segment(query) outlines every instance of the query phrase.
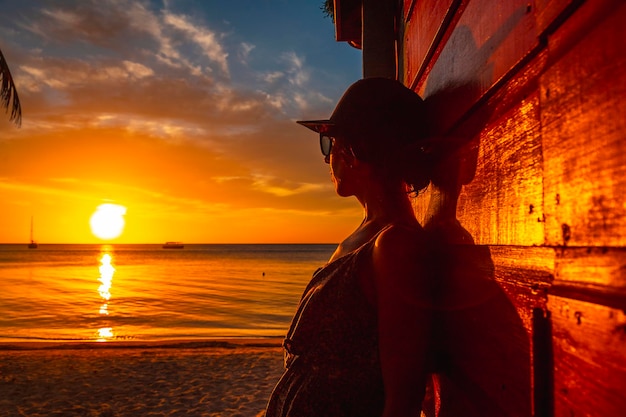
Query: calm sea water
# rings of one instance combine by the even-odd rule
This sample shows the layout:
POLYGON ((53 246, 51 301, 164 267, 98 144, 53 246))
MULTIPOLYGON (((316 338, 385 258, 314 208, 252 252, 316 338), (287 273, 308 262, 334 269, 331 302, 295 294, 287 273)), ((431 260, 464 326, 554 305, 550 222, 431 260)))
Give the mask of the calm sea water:
POLYGON ((159 245, 40 245, 37 250, 21 245, 0 245, 0 342, 42 340, 128 340, 147 341, 226 337, 268 337, 284 335, 303 290, 315 269, 324 264, 335 249, 335 245, 186 245, 184 249, 164 249, 159 245))

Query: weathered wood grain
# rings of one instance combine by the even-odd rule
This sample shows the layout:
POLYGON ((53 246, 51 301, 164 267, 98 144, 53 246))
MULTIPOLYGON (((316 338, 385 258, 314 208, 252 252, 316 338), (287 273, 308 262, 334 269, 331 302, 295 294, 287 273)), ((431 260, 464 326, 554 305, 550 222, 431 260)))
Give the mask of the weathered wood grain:
POLYGON ((412 201, 418 220, 427 225, 447 216, 449 224, 456 218, 471 237, 468 242, 488 249, 494 281, 516 313, 506 317, 518 329, 497 342, 504 347, 507 336, 511 345, 530 348, 534 415, 538 417, 567 416, 596 416, 621 417, 626 411, 626 248, 626 52, 626 3, 620 0, 549 0, 493 2, 485 0, 462 0, 453 17, 446 15, 448 0, 405 1, 401 16, 400 65, 404 82, 431 101, 437 133, 467 138, 448 158, 448 178, 435 175, 435 184, 412 201))
MULTIPOLYGON (((553 416, 551 409, 556 408, 556 416, 620 416, 626 401, 621 395, 621 388, 626 387, 626 289, 625 281, 626 249, 507 246, 476 246, 469 244, 451 248, 452 257, 463 264, 453 269, 459 273, 452 280, 457 282, 465 277, 476 284, 492 275, 499 288, 496 292, 489 290, 491 300, 502 300, 492 304, 480 304, 491 309, 491 314, 505 319, 509 325, 497 320, 498 337, 488 332, 490 340, 499 347, 528 354, 529 370, 533 376, 534 416, 553 416), (491 261, 493 266, 491 274, 488 266, 491 261), (507 309, 505 305, 511 305, 515 311, 507 309)), ((476 389, 489 391, 491 383, 481 379, 476 389)), ((457 316, 450 316, 451 324, 448 331, 460 331, 453 323, 457 323, 457 316)), ((489 325, 488 313, 481 312, 481 323, 489 325)), ((477 343, 467 333, 465 343, 469 345, 477 343)), ((463 369, 475 372, 468 362, 463 369)), ((473 299, 473 291, 465 290, 473 299)), ((503 378, 494 373, 493 378, 503 378)), ((486 293, 481 289, 478 294, 486 293)))
POLYGON ((464 105, 455 107, 453 115, 451 110, 447 116, 451 125, 501 78, 507 74, 521 60, 538 45, 535 26, 534 8, 528 8, 528 1, 514 0, 503 2, 494 2, 487 0, 473 0, 468 3, 454 29, 424 82, 417 91, 426 98, 441 91, 468 85, 474 88, 463 97, 464 105))
POLYGON ((418 1, 406 0, 404 4, 402 18, 404 23, 401 28, 399 47, 402 58, 399 63, 401 78, 405 85, 415 88, 431 63, 437 51, 443 49, 444 41, 454 28, 453 22, 459 18, 461 14, 459 8, 462 0, 432 0, 418 1))
POLYGON ((622 416, 626 407, 626 397, 623 390, 626 385, 626 316, 624 311, 591 303, 553 296, 549 296, 548 307, 552 313, 552 324, 554 359, 554 379, 555 417, 586 416, 622 416))
POLYGON ((566 248, 562 247, 556 249, 556 262, 555 279, 550 289, 550 294, 619 309, 626 311, 626 248, 599 248, 595 247, 579 248, 566 248))
POLYGON ((499 284, 508 295, 512 302, 516 307, 520 316, 529 332, 532 332, 533 322, 533 310, 537 308, 546 310, 547 294, 554 278, 555 268, 555 254, 553 248, 539 247, 513 246, 491 246, 490 249, 495 268, 495 278, 499 284))
POLYGON ((492 258, 496 267, 496 278, 499 280, 530 288, 540 293, 551 284, 554 278, 556 263, 555 249, 543 246, 510 246, 489 246, 492 258), (517 271, 513 274, 507 273, 507 271, 517 271))
POLYGON ((546 243, 551 245, 592 246, 624 246, 626 241, 626 108, 626 55, 622 49, 626 39, 624 25, 626 18, 626 3, 621 3, 613 8, 604 8, 604 16, 586 3, 550 38, 550 46, 554 42, 557 56, 550 58, 555 61, 541 78, 541 119, 543 142, 546 228, 546 243), (583 18, 588 14, 591 21, 583 18))
POLYGON ((542 161, 539 120, 539 96, 535 94, 520 102, 517 107, 506 113, 481 134, 475 178, 470 183, 464 186, 460 196, 457 214, 459 221, 472 234, 477 244, 502 245, 540 245, 544 243, 543 226, 543 206, 542 161))
MULTIPOLYGON (((564 285, 567 284, 582 283, 626 289, 626 248, 620 248, 593 247, 583 248, 565 248, 561 247, 556 250, 557 254, 556 261, 556 272, 555 279, 564 285)), ((626 310, 626 304, 622 307, 626 310)))
POLYGON ((567 19, 584 0, 535 0, 536 14, 536 23, 538 36, 541 37, 546 36, 554 31, 563 21, 567 19))
MULTIPOLYGON (((498 88, 493 93, 487 100, 482 100, 460 119, 459 124, 441 138, 437 137, 435 143, 443 142, 444 160, 439 162, 441 166, 438 170, 444 172, 445 182, 453 184, 443 188, 439 186, 432 186, 413 200, 414 211, 420 223, 442 211, 466 211, 466 217, 474 224, 481 223, 480 217, 486 215, 498 216, 493 210, 501 210, 501 205, 508 203, 489 195, 490 191, 485 184, 486 179, 476 172, 479 165, 481 172, 487 172, 494 180, 503 173, 498 170, 499 151, 495 148, 491 155, 496 161, 490 159, 476 160, 480 147, 484 145, 483 139, 498 131, 500 136, 495 138, 496 143, 511 142, 522 149, 526 146, 535 148, 532 162, 524 161, 516 161, 528 170, 535 169, 532 181, 537 181, 541 176, 540 158, 536 132, 527 132, 533 134, 533 142, 528 145, 524 144, 525 136, 522 126, 514 136, 507 138, 506 126, 497 128, 498 124, 513 122, 520 127, 528 115, 518 118, 520 104, 537 95, 539 77, 547 59, 547 54, 540 52, 498 88), (458 200, 457 186, 468 185, 463 188, 464 198, 471 206, 457 210, 458 200), (480 201, 484 198, 491 198, 495 205, 488 208, 481 206, 480 201)), ((436 120, 438 114, 457 105, 472 87, 467 86, 432 95, 426 102, 433 113, 431 119, 436 120)), ((542 221, 542 207, 533 202, 533 210, 537 223, 542 221)), ((513 177, 508 179, 514 188, 517 174, 514 170, 510 169, 506 172, 513 177)), ((490 244, 499 243, 492 240, 487 241, 479 238, 476 243, 490 244)), ((520 222, 529 222, 529 216, 523 211, 520 222)), ((537 119, 538 110, 535 105, 532 118, 537 119)), ((540 189, 535 188, 534 195, 540 195, 540 189)), ((442 182, 440 178, 433 178, 436 183, 442 182)), ((531 222, 534 229, 541 226, 531 222)), ((440 130, 440 126, 434 126, 434 131, 440 130)), ((492 143, 491 148, 500 146, 492 143)), ((506 244, 514 244, 520 242, 509 242, 506 244)), ((529 124, 536 125, 538 120, 529 124)), ((529 203, 527 212, 531 211, 529 203)))

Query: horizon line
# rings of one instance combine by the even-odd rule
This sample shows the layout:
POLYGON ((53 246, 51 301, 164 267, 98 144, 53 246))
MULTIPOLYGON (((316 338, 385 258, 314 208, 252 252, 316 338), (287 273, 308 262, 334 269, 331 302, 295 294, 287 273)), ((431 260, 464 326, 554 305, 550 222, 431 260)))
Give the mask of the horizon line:
MULTIPOLYGON (((179 242, 185 245, 335 245, 340 244, 335 242, 255 242, 179 242)), ((69 242, 51 242, 43 243, 37 242, 38 245, 163 245, 167 242, 145 242, 141 243, 133 242, 135 243, 125 242, 93 242, 89 243, 81 242, 83 243, 69 242)), ((0 245, 28 245, 28 242, 0 242, 0 245)))

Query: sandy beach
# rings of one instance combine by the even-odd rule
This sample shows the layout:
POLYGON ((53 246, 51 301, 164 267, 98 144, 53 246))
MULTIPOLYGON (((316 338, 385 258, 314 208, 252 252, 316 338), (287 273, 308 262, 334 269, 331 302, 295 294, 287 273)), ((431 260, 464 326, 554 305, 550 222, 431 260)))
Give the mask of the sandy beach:
POLYGON ((0 345, 0 417, 19 416, 87 416, 93 417, 150 416, 236 416, 251 417, 262 416, 270 392, 282 373, 283 362, 280 341, 261 339, 179 343, 175 344, 105 343, 48 345, 32 344, 19 346, 7 344, 0 345))

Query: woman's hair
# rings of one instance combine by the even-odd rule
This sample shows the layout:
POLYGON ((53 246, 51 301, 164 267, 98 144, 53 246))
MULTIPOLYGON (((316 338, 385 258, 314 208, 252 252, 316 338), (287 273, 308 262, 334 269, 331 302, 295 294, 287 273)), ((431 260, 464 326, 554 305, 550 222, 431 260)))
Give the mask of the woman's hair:
POLYGON ((416 194, 427 188, 431 181, 432 163, 428 149, 421 141, 402 147, 397 154, 387 162, 383 168, 399 178, 407 184, 409 192, 416 194))
POLYGON ((346 91, 336 107, 329 121, 328 131, 332 136, 334 131, 350 146, 358 159, 371 164, 383 175, 401 179, 415 192, 424 189, 430 182, 427 139, 428 134, 426 110, 423 100, 419 95, 398 81, 384 78, 366 78, 355 83, 346 91))
POLYGON ((367 141, 353 141, 349 144, 356 158, 373 166, 377 174, 385 179, 392 180, 400 180, 407 184, 408 191, 412 194, 416 194, 428 187, 431 181, 433 163, 431 154, 425 140, 417 137, 414 141, 400 145, 394 141, 389 141, 389 147, 383 150, 379 149, 375 150, 367 146, 367 141))

